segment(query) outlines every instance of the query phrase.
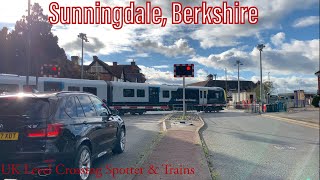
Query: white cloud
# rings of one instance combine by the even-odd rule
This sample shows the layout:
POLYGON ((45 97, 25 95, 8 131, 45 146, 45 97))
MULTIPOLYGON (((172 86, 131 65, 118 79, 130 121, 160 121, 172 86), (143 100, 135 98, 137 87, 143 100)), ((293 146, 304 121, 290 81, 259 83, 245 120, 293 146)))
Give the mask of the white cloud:
MULTIPOLYGON (((259 20, 258 24, 254 25, 248 25, 250 24, 242 25, 208 25, 200 26, 194 30, 195 31, 189 35, 192 39, 200 41, 201 48, 224 47, 233 46, 241 44, 240 38, 253 37, 257 37, 260 42, 261 38, 259 34, 265 30, 267 30, 281 27, 280 20, 287 16, 288 14, 296 11, 297 10, 306 9, 310 7, 319 5, 319 2, 316 0, 311 0, 307 1, 303 0, 271 0, 267 1, 263 0, 256 0, 254 1, 241 1, 241 5, 256 6, 259 10, 259 20)), ((218 5, 222 2, 217 1, 218 5)))
POLYGON ((303 17, 296 20, 295 21, 292 26, 295 27, 299 28, 303 27, 312 26, 310 25, 315 25, 319 24, 319 16, 309 16, 307 17, 303 17))
MULTIPOLYGON (((316 93, 317 89, 317 85, 316 76, 312 77, 301 77, 297 76, 279 77, 271 76, 270 79, 270 81, 272 81, 274 85, 274 89, 273 94, 284 93, 289 93, 289 92, 293 93, 294 90, 303 90, 306 92, 312 93, 316 93)), ((261 78, 257 76, 253 76, 251 79, 253 81, 258 80, 261 78)), ((269 77, 265 76, 263 78, 263 82, 265 82, 268 78, 269 77)))
POLYGON ((165 69, 170 67, 167 65, 159 65, 157 66, 152 66, 153 68, 160 69, 165 69))
POLYGON ((190 47, 186 39, 180 39, 176 41, 175 41, 173 45, 171 45, 167 46, 159 42, 148 40, 141 42, 137 43, 135 46, 138 51, 149 51, 162 54, 169 57, 175 57, 181 55, 191 55, 195 53, 194 49, 190 47))
MULTIPOLYGON (((273 36, 273 40, 277 45, 276 49, 271 48, 269 44, 266 44, 266 47, 262 53, 263 71, 270 71, 272 70, 274 74, 284 75, 297 74, 309 75, 318 70, 319 60, 319 39, 316 39, 307 41, 291 40, 290 43, 283 43, 285 34, 279 33, 275 36, 273 36)), ((240 67, 242 71, 250 71, 256 74, 259 74, 259 67, 260 63, 259 52, 256 48, 253 48, 251 52, 247 52, 237 48, 233 48, 219 54, 212 54, 207 57, 197 55, 192 57, 189 61, 196 62, 207 67, 210 67, 223 70, 221 69, 227 68, 231 72, 236 72, 235 61, 240 60, 244 65, 240 67)))
POLYGON ((285 39, 285 33, 281 32, 277 33, 277 34, 272 36, 271 38, 271 42, 275 45, 277 46, 282 44, 285 39))
MULTIPOLYGON (((175 78, 173 72, 174 71, 162 71, 159 69, 152 67, 148 67, 141 65, 139 65, 140 68, 142 73, 146 75, 145 76, 147 79, 146 83, 155 84, 176 84, 181 85, 182 83, 182 78, 175 78)), ((199 69, 195 74, 195 77, 193 78, 186 78, 186 84, 188 84, 205 80, 207 75, 205 71, 203 69, 199 69)))

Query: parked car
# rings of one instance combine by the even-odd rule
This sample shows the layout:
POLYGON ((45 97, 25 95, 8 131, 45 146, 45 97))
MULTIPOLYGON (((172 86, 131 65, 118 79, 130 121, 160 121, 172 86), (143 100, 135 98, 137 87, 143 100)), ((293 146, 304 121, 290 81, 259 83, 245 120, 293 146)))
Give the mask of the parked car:
POLYGON ((93 160, 102 156, 111 151, 114 153, 121 153, 125 151, 126 129, 124 121, 117 115, 112 113, 108 107, 96 96, 88 93, 74 92, 57 92, 59 93, 36 94, 22 94, 0 95, 0 166, 1 164, 0 178, 8 177, 13 178, 23 176, 36 177, 43 176, 50 177, 60 175, 73 174, 71 178, 87 180, 89 175, 88 171, 92 165, 93 160), (67 172, 65 168, 74 168, 73 173, 67 172))

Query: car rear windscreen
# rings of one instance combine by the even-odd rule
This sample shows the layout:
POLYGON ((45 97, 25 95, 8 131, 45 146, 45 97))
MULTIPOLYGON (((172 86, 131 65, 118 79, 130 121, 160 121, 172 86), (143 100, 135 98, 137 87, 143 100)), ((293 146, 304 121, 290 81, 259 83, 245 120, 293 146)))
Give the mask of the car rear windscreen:
POLYGON ((0 116, 26 116, 32 118, 40 119, 49 117, 50 105, 48 99, 41 98, 21 97, 0 97, 0 116))

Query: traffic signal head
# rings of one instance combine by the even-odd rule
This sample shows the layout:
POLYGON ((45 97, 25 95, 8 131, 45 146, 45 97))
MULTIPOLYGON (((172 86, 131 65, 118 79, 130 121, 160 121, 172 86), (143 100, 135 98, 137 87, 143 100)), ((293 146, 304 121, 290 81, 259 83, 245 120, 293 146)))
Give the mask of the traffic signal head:
POLYGON ((60 73, 60 67, 59 67, 56 65, 48 64, 44 64, 41 68, 41 72, 42 76, 47 77, 59 77, 60 73))
POLYGON ((174 77, 194 77, 194 65, 192 64, 175 64, 174 67, 174 77))

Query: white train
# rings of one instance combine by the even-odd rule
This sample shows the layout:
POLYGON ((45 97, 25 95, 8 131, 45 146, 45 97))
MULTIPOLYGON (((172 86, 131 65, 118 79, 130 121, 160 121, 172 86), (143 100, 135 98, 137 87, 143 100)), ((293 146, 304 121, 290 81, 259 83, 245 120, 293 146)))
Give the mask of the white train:
MULTIPOLYGON (((64 91, 80 91, 92 93, 105 100, 108 106, 112 109, 117 109, 120 114, 129 113, 133 114, 137 113, 142 114, 147 111, 182 109, 182 93, 183 91, 182 86, 160 85, 155 85, 143 83, 120 82, 97 80, 70 79, 64 78, 60 78, 38 77, 38 89, 36 86, 36 77, 30 77, 29 83, 32 88, 41 92, 64 91)), ((222 110, 226 105, 226 93, 221 87, 204 87, 186 86, 186 100, 187 108, 193 110, 209 112, 222 110)), ((6 92, 22 92, 26 90, 26 77, 24 76, 0 74, 0 94, 6 92)))

